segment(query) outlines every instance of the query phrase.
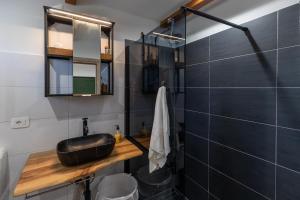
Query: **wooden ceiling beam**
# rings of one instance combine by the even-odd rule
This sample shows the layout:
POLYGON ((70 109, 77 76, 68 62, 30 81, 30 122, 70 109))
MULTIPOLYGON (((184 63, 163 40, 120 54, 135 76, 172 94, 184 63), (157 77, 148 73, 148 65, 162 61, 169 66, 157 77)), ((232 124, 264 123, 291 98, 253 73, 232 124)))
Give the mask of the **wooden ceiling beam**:
MULTIPOLYGON (((179 8, 167 17, 163 19, 160 23, 161 27, 167 27, 169 25, 170 19, 177 20, 181 19, 183 17, 183 13, 182 12, 181 7, 179 8)), ((191 1, 183 5, 183 6, 188 7, 192 9, 193 9, 197 10, 206 5, 212 1, 214 0, 191 0, 191 1)), ((189 15, 191 15, 191 13, 186 14, 189 15)))
POLYGON ((77 1, 78 0, 65 0, 65 3, 69 4, 76 5, 77 1))

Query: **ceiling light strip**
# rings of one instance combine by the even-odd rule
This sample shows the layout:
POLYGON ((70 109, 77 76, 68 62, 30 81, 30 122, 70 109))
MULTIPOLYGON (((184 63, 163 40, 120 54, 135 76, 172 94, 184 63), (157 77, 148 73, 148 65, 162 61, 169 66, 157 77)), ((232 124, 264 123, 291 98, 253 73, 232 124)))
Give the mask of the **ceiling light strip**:
POLYGON ((57 9, 51 8, 49 8, 48 12, 51 14, 58 15, 63 17, 67 17, 74 18, 80 20, 88 21, 108 26, 112 26, 113 23, 108 21, 103 20, 91 17, 86 16, 73 13, 57 9))

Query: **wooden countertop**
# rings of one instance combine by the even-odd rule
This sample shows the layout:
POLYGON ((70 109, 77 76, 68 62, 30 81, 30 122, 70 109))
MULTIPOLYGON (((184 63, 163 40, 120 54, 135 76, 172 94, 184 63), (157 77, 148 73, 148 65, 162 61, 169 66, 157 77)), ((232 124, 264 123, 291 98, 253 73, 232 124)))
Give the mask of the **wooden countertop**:
POLYGON ((57 155, 55 150, 31 154, 28 159, 23 169, 18 182, 15 188, 14 193, 14 197, 19 196, 45 189, 50 187, 57 186, 62 184, 71 183, 79 179, 89 176, 97 171, 116 163, 122 161, 130 159, 136 157, 140 156, 144 153, 132 143, 125 138, 121 143, 116 144, 114 149, 110 156, 101 160, 74 167, 66 167, 62 165, 58 159, 57 155))
POLYGON ((150 138, 150 136, 148 137, 134 136, 132 137, 144 147, 147 149, 149 149, 150 145, 151 136, 150 138))

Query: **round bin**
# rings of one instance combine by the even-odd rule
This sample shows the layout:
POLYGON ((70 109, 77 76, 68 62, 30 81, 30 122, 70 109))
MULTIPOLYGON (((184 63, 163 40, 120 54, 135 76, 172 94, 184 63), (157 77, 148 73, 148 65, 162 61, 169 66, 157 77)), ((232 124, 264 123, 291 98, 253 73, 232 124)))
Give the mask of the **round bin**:
POLYGON ((171 171, 167 168, 164 168, 157 170, 150 174, 149 171, 149 166, 147 165, 138 170, 136 175, 139 185, 139 191, 141 196, 145 198, 150 197, 167 189, 171 187, 172 185, 172 175, 171 171))
POLYGON ((96 200, 138 200, 139 196, 138 190, 138 186, 137 182, 131 175, 123 173, 119 174, 117 174, 104 177, 104 178, 101 182, 98 188, 98 192, 96 198, 96 200))

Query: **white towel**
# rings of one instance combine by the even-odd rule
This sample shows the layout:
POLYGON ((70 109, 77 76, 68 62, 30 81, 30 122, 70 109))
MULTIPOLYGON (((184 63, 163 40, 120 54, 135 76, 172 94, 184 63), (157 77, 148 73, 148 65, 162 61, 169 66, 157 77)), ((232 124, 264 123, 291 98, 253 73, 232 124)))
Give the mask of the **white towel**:
POLYGON ((170 152, 170 147, 169 138, 170 134, 169 123, 169 116, 167 104, 166 91, 166 87, 163 86, 159 88, 156 100, 155 109, 154 119, 153 124, 150 144, 148 157, 149 159, 149 172, 151 173, 156 170, 162 168, 165 164, 167 160, 167 157, 170 152))

